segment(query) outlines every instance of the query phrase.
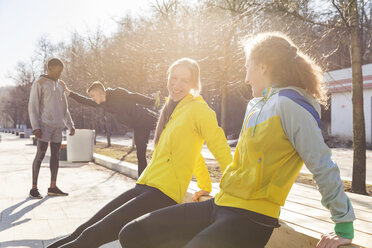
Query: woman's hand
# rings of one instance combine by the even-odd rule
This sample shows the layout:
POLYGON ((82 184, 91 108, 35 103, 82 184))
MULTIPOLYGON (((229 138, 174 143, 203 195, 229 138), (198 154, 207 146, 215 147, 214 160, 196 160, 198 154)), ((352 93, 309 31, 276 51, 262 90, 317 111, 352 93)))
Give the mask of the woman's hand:
POLYGON ((321 240, 318 243, 316 247, 317 248, 336 248, 340 246, 340 245, 344 245, 351 244, 352 240, 341 237, 334 233, 327 233, 329 234, 324 234, 321 236, 321 240))
POLYGON ((58 81, 63 88, 66 94, 69 95, 70 94, 70 90, 68 88, 66 84, 63 80, 60 80, 58 81))
POLYGON ((198 202, 200 197, 203 196, 207 196, 211 193, 203 190, 201 190, 199 191, 194 193, 193 198, 192 196, 192 201, 194 202, 198 202))

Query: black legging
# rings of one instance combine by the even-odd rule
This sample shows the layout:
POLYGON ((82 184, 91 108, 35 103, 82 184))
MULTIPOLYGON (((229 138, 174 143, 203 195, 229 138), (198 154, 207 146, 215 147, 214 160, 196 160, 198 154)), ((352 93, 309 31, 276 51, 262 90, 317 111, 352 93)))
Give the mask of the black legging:
POLYGON ((257 248, 264 247, 268 241, 273 231, 273 227, 259 224, 253 221, 250 217, 250 211, 236 208, 217 206, 213 199, 207 201, 194 203, 187 203, 159 210, 143 216, 127 224, 121 231, 119 236, 122 247, 127 248, 176 248, 180 247, 195 248, 230 248, 248 247, 257 248))
MULTIPOLYGON (((37 185, 38 178, 41 165, 48 147, 48 142, 46 142, 38 140, 37 143, 37 152, 35 158, 33 162, 32 171, 33 185, 37 185)), ((55 182, 56 181, 59 167, 59 155, 61 144, 62 143, 54 143, 50 142, 51 150, 50 165, 51 177, 51 181, 55 182)))
POLYGON ((139 177, 147 165, 146 154, 149 137, 151 129, 137 128, 139 129, 134 129, 134 139, 136 147, 137 156, 138 162, 138 177, 139 177))
POLYGON ((90 219, 76 229, 73 233, 66 237, 59 240, 48 246, 48 248, 57 247, 86 247, 93 248, 118 239, 118 235, 123 226, 134 219, 152 211, 176 204, 176 202, 157 189, 149 186, 137 184, 135 187, 125 192, 110 202, 101 209, 90 219))

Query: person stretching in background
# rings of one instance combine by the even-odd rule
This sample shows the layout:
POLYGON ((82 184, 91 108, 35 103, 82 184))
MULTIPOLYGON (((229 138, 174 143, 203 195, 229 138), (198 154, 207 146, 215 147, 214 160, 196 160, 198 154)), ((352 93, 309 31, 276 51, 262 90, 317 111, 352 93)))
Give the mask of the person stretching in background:
POLYGON ((134 139, 137 151, 138 167, 138 177, 140 176, 147 165, 146 154, 148 142, 151 130, 155 129, 158 116, 158 114, 150 110, 147 106, 154 106, 156 100, 138 93, 134 93, 120 87, 112 89, 108 88, 106 89, 102 83, 98 81, 92 83, 92 84, 87 90, 87 92, 91 98, 86 97, 70 90, 62 80, 61 83, 67 95, 79 103, 82 104, 97 108, 102 108, 106 111, 114 115, 117 120, 129 128, 133 128, 134 132, 134 139))

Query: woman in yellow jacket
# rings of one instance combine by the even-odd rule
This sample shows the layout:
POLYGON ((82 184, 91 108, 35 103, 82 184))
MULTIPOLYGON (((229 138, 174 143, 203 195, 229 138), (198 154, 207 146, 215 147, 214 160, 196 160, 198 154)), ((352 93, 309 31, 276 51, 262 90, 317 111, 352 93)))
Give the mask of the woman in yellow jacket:
POLYGON ((182 202, 193 174, 197 179, 200 190, 194 197, 197 201, 198 196, 208 194, 211 190, 211 183, 208 171, 201 153, 202 146, 205 142, 219 163, 222 172, 232 160, 232 155, 223 131, 218 125, 215 113, 207 104, 199 94, 200 88, 200 75, 198 63, 192 59, 184 58, 173 63, 168 71, 168 84, 169 98, 161 112, 155 133, 155 149, 149 164, 139 178, 134 188, 127 191, 109 203, 85 223, 77 228, 71 235, 56 242, 48 247, 98 247, 103 244, 116 240, 121 229, 130 221, 147 213, 182 202))
POLYGON ((335 226, 335 233, 323 235, 317 247, 322 248, 335 248, 340 245, 349 243, 353 237, 353 221, 355 217, 350 201, 344 192, 337 165, 331 158, 331 151, 324 142, 320 126, 320 103, 325 103, 325 93, 323 89, 322 73, 317 65, 297 48, 289 38, 277 33, 264 33, 254 37, 246 43, 247 61, 247 70, 246 83, 251 86, 254 98, 249 102, 233 161, 224 172, 220 185, 221 190, 214 199, 203 202, 184 204, 153 212, 131 222, 125 226, 120 235, 121 245, 126 248, 155 248, 160 247, 215 248, 264 247, 268 241, 274 228, 278 226, 279 213, 294 182, 304 163, 312 173, 322 195, 322 204, 330 210, 335 226), (138 237, 143 237, 138 242, 138 237))

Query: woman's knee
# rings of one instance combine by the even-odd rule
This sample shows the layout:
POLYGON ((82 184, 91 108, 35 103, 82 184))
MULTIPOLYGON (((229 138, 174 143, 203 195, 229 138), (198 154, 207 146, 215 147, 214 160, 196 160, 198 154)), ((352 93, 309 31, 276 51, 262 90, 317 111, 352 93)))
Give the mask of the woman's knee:
POLYGON ((145 241, 145 237, 142 233, 138 223, 137 221, 132 221, 123 227, 119 234, 119 240, 123 248, 131 248, 144 247, 142 248, 148 247, 145 241))

